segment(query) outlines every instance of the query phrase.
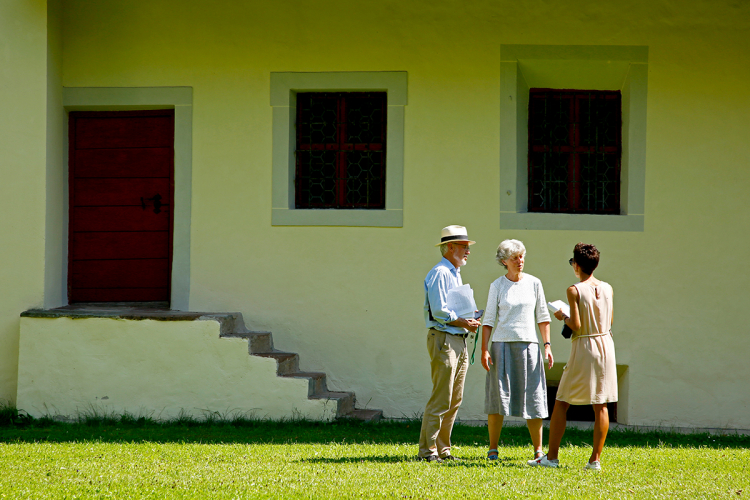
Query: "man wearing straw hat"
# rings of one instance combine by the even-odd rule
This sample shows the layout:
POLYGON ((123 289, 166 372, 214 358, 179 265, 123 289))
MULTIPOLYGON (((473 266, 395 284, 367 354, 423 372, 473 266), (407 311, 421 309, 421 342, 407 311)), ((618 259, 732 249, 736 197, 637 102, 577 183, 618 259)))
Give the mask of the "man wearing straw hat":
POLYGON ((476 331, 480 324, 478 320, 461 318, 447 307, 447 291, 462 284, 460 268, 466 264, 470 251, 469 246, 476 242, 469 240, 466 228, 462 226, 452 225, 442 229, 439 247, 444 258, 427 273, 424 285, 425 290, 424 315, 427 328, 427 347, 431 362, 432 393, 424 412, 420 435, 418 459, 433 462, 456 459, 451 453, 450 438, 457 411, 462 401, 465 377, 468 367, 468 355, 466 341, 469 331, 476 331))

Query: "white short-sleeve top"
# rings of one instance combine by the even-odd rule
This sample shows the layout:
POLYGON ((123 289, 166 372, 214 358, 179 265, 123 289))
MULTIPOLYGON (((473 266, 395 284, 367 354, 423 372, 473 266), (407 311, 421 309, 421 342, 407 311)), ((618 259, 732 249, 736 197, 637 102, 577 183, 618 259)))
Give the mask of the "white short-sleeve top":
POLYGON ((488 299, 484 317, 483 324, 494 328, 490 342, 523 342, 538 343, 538 338, 536 334, 536 324, 551 321, 541 281, 536 277, 524 273, 521 280, 515 283, 503 275, 492 283, 489 290, 488 299))

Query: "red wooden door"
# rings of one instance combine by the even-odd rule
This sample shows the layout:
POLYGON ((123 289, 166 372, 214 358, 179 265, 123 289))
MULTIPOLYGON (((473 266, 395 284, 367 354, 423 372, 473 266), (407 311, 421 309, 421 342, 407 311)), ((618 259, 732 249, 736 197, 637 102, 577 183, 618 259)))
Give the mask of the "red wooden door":
POLYGON ((152 111, 98 112, 71 112, 69 126, 69 263, 68 284, 69 302, 101 302, 168 301, 170 297, 173 216, 174 114, 172 110, 152 111))

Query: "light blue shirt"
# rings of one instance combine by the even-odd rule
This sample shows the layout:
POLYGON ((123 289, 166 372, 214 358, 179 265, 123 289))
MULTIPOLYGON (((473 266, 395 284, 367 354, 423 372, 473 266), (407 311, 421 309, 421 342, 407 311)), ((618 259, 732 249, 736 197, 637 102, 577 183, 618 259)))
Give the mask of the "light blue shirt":
POLYGON ((453 334, 463 335, 469 332, 463 328, 446 324, 458 320, 458 316, 454 311, 447 309, 447 294, 449 290, 463 284, 459 268, 455 267, 451 262, 444 258, 429 271, 424 282, 425 297, 424 306, 424 317, 427 328, 431 328, 453 334), (430 310, 434 319, 430 319, 430 310))

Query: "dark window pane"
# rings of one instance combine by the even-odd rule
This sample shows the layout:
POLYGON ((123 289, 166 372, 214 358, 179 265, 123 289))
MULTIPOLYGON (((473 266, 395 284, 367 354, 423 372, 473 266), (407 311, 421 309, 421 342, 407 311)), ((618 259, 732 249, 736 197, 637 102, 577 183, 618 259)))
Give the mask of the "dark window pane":
POLYGON ((556 146, 571 146, 573 141, 571 136, 572 108, 573 100, 571 96, 565 95, 557 95, 552 92, 534 94, 530 100, 529 119, 529 142, 535 146, 551 147, 556 146))
POLYGON ((605 147, 619 148, 621 126, 620 109, 620 99, 611 99, 603 94, 590 94, 579 96, 578 102, 579 110, 580 144, 586 146, 598 148, 605 147))
POLYGON ((347 100, 347 143, 357 143, 362 144, 381 143, 383 139, 384 121, 384 117, 383 100, 375 98, 352 98, 347 100))
POLYGON ((619 177, 618 158, 611 154, 592 153, 580 154, 581 166, 581 203, 584 210, 589 213, 600 213, 619 212, 619 206, 615 205, 619 198, 619 177), (617 193, 611 192, 614 187, 618 189, 617 193))
POLYGON ((346 208, 385 209, 385 180, 386 120, 387 101, 385 93, 298 93, 297 98, 297 135, 295 189, 295 204, 297 208, 346 208))
POLYGON ((337 119, 337 100, 334 98, 319 97, 315 98, 310 94, 298 94, 298 98, 297 103, 300 115, 306 118, 297 122, 299 143, 304 144, 315 144, 336 143, 337 119))
POLYGON ((529 135, 528 168, 529 211, 544 212, 610 214, 620 214, 621 108, 621 97, 619 91, 597 91, 530 89, 528 131, 529 135))
POLYGON ((308 207, 322 207, 329 206, 336 201, 335 193, 336 175, 336 153, 329 151, 297 151, 297 188, 296 193, 298 200, 304 200, 308 207))
POLYGON ((383 152, 361 152, 355 151, 347 154, 347 174, 346 185, 347 189, 346 204, 351 207, 384 206, 384 185, 383 152))
POLYGON ((530 156, 530 178, 533 178, 533 191, 532 196, 534 205, 548 212, 557 212, 569 206, 569 191, 570 182, 568 164, 569 166, 570 153, 549 152, 551 153, 535 153, 530 156))

